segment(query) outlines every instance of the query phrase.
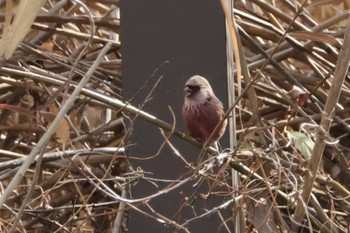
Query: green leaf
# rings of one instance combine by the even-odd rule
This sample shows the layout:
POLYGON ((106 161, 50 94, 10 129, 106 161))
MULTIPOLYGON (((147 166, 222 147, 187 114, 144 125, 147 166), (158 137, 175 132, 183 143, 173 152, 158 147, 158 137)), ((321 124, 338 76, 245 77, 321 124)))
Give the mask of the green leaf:
POLYGON ((290 131, 286 130, 285 132, 286 132, 290 142, 294 145, 297 150, 303 155, 305 159, 309 159, 311 157, 312 151, 314 147, 314 141, 311 140, 308 135, 305 134, 297 131, 290 131))

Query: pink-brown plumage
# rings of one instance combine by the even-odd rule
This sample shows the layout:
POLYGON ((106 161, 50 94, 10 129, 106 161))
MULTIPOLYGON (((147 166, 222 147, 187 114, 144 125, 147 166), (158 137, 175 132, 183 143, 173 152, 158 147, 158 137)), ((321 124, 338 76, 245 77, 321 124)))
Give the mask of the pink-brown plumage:
POLYGON ((209 138, 219 123, 223 118, 224 115, 223 106, 221 102, 215 95, 208 81, 204 78, 198 75, 195 75, 188 80, 185 87, 184 91, 185 95, 185 99, 184 104, 182 109, 182 113, 189 135, 193 137, 202 142, 204 142, 209 139, 208 145, 211 145, 221 138, 225 131, 227 123, 227 120, 224 120, 214 133, 210 139, 209 138))

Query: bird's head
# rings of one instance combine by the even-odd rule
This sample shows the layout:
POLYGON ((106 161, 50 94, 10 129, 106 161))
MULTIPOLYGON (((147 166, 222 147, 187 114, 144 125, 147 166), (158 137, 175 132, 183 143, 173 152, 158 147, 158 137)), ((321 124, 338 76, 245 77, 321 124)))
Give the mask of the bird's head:
POLYGON ((206 102, 213 94, 214 96, 213 91, 208 81, 204 78, 198 75, 195 75, 188 80, 185 85, 184 93, 185 97, 185 100, 192 101, 198 101, 198 103, 202 103, 206 102))

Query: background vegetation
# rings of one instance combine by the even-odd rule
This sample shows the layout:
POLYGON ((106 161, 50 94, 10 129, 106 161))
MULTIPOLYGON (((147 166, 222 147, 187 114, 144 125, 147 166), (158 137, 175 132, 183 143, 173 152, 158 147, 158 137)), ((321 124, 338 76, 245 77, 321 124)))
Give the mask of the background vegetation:
MULTIPOLYGON (((349 232, 350 190, 349 152, 350 142, 349 111, 350 87, 349 78, 350 44, 349 1, 296 1, 292 0, 270 1, 258 0, 235 2, 233 10, 222 1, 227 22, 229 58, 236 58, 235 65, 230 66, 228 82, 231 87, 228 116, 236 126, 229 129, 237 141, 232 140, 232 148, 224 148, 214 160, 204 160, 194 165, 189 163, 173 148, 179 159, 183 160, 188 171, 182 178, 150 196, 134 200, 128 196, 128 189, 139 179, 148 179, 130 165, 125 152, 124 138, 133 129, 124 127, 123 120, 138 117, 191 142, 195 142, 165 122, 122 102, 121 58, 119 38, 119 0, 49 1, 2 1, 2 38, 0 44, 1 67, 0 76, 0 232, 127 232, 128 212, 130 208, 174 228, 174 232, 189 232, 187 225, 195 219, 177 221, 154 211, 147 201, 173 191, 190 181, 198 179, 199 184, 206 182, 210 185, 206 193, 197 194, 202 199, 217 196, 223 202, 196 218, 203 218, 210 214, 219 214, 222 209, 231 209, 232 217, 223 220, 217 231, 233 232, 349 232), (147 212, 137 209, 140 205, 148 206, 147 212), (234 230, 228 222, 234 222, 234 230), (14 11, 16 15, 11 21, 14 11)), ((172 145, 164 134, 164 144, 172 145)))

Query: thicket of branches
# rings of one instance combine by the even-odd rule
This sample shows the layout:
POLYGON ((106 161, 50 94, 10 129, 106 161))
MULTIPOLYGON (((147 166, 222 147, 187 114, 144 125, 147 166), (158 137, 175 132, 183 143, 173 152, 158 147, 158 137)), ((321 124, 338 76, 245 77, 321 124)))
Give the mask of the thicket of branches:
POLYGON ((11 26, 15 33, 14 37, 26 36, 9 59, 6 51, 2 54, 3 62, 0 73, 0 110, 1 153, 0 162, 1 191, 0 232, 107 232, 110 228, 117 232, 123 232, 126 228, 126 220, 125 209, 116 198, 98 190, 113 189, 113 195, 126 196, 125 179, 122 175, 125 171, 125 161, 119 158, 125 156, 121 145, 124 134, 122 116, 118 110, 121 105, 121 60, 119 36, 120 29, 119 16, 119 1, 42 1, 44 5, 38 7, 38 13, 30 7, 41 1, 19 1, 25 6, 22 10, 18 1, 6 1, 7 6, 13 2, 13 9, 4 9, 2 16, 3 41, 7 42, 1 50, 11 47, 15 40, 7 29, 10 22, 6 17, 16 11, 16 17, 23 17, 27 20, 36 18, 28 33, 22 26, 23 18, 19 26, 14 18, 11 26))
MULTIPOLYGON (((207 211, 199 218, 231 208, 233 213, 230 219, 223 219, 220 228, 228 232, 236 232, 226 222, 233 221, 237 232, 348 232, 350 207, 349 134, 349 92, 350 30, 348 1, 336 1, 342 4, 334 7, 331 1, 314 1, 314 5, 287 0, 279 1, 277 5, 271 1, 253 0, 246 4, 236 3, 232 12, 224 3, 223 8, 228 23, 229 39, 236 62, 229 73, 234 75, 235 98, 230 101, 234 114, 228 110, 228 117, 234 116, 236 127, 233 133, 237 138, 236 148, 226 148, 213 159, 195 165, 187 164, 188 171, 183 178, 150 196, 136 200, 128 197, 128 187, 135 180, 143 178, 129 166, 124 150, 124 138, 128 129, 123 126, 123 115, 141 118, 194 144, 194 141, 165 122, 122 102, 121 59, 119 38, 119 1, 43 1, 43 6, 23 1, 34 10, 18 7, 16 16, 34 20, 27 34, 25 26, 9 20, 19 1, 6 1, 8 6, 1 15, 3 32, 0 53, 2 59, 0 80, 0 232, 127 232, 128 209, 147 204, 149 200, 175 190, 190 181, 209 182, 212 188, 220 187, 221 204, 207 211), (233 186, 227 176, 232 170, 239 179, 233 186), (17 40, 22 38, 23 42, 17 47, 17 40)), ((174 228, 174 232, 189 232, 187 222, 179 222, 150 209, 141 213, 174 228)), ((205 195, 216 195, 209 190, 205 195)))

